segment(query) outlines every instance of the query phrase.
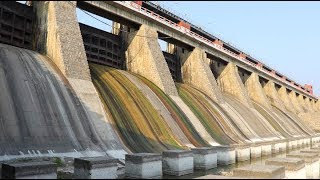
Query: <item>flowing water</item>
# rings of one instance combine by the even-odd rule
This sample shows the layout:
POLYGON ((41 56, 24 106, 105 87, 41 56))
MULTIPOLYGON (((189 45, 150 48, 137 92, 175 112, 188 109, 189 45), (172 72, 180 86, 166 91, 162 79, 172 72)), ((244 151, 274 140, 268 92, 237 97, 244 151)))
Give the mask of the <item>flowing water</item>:
MULTIPOLYGON (((214 144, 222 145, 300 136, 313 135, 314 131, 302 122, 297 115, 283 111, 273 106, 269 109, 257 103, 253 103, 254 108, 245 107, 231 95, 223 93, 225 102, 218 104, 199 90, 189 85, 177 83, 176 86, 179 93, 179 97, 168 96, 155 85, 144 77, 125 71, 96 64, 89 63, 93 83, 98 92, 110 122, 100 122, 114 130, 111 137, 118 137, 104 142, 101 137, 103 132, 97 130, 95 120, 88 115, 88 110, 76 95, 68 81, 50 59, 35 52, 6 45, 0 44, 0 161, 12 156, 19 156, 53 154, 61 153, 68 156, 81 156, 72 153, 87 152, 86 156, 110 155, 107 151, 124 151, 128 149, 134 153, 147 152, 158 153, 170 149, 187 149, 195 147, 207 147, 214 144)), ((230 166, 222 166, 206 172, 200 172, 196 171, 193 175, 180 177, 181 178, 198 176, 208 174, 219 174, 224 171, 229 172, 235 167, 240 167, 243 163, 230 166)), ((264 163, 263 157, 261 160, 253 160, 249 163, 264 163)))
POLYGON ((0 98, 0 155, 1 159, 9 158, 6 156, 14 156, 35 155, 61 153, 76 153, 82 151, 89 151, 103 152, 109 150, 116 150, 122 146, 115 142, 107 147, 100 139, 92 123, 80 101, 76 96, 70 85, 61 73, 52 63, 49 59, 35 52, 6 45, 0 44, 0 85, 1 89, 0 98))

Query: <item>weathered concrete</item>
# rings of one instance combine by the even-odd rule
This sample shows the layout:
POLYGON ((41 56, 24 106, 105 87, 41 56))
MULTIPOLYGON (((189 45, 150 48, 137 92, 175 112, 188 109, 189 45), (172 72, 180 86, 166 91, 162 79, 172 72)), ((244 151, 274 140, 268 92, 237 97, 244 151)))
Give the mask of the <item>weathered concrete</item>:
POLYGON ((306 112, 312 112, 312 110, 309 103, 306 102, 302 94, 299 94, 297 98, 298 99, 298 103, 300 103, 300 105, 303 111, 306 112))
MULTIPOLYGON (((249 66, 248 64, 243 61, 240 61, 233 56, 224 52, 218 50, 205 43, 201 42, 197 39, 193 38, 185 33, 184 31, 179 31, 180 28, 173 26, 167 26, 162 23, 164 22, 157 21, 156 15, 151 14, 147 16, 141 13, 137 13, 135 10, 128 8, 124 6, 119 2, 109 1, 87 1, 81 3, 83 7, 89 4, 97 8, 99 7, 102 11, 99 12, 99 15, 104 17, 109 18, 118 22, 132 24, 132 23, 138 25, 145 24, 153 27, 159 32, 164 35, 172 37, 167 41, 171 40, 173 44, 178 41, 189 45, 193 47, 198 47, 200 43, 204 47, 200 47, 208 53, 215 55, 224 59, 229 62, 233 62, 242 67, 252 72, 258 72, 262 76, 267 79, 273 80, 277 82, 281 85, 287 85, 270 74, 259 70, 254 67, 249 66), (104 11, 110 12, 106 14, 104 11)), ((299 89, 293 87, 289 87, 290 89, 294 89, 299 91, 299 89)), ((307 96, 310 96, 306 93, 302 91, 300 92, 303 93, 307 96)))
POLYGON ((162 52, 160 46, 158 42, 158 35, 156 29, 153 28, 146 25, 141 25, 139 30, 130 32, 129 37, 127 41, 128 46, 126 51, 127 61, 127 66, 129 71, 139 74, 150 80, 152 82, 168 95, 173 95, 177 96, 178 94, 167 64, 162 52))
POLYGON ((211 136, 206 130, 205 128, 200 121, 191 110, 184 102, 179 96, 170 96, 172 99, 181 110, 183 111, 190 121, 201 137, 211 145, 213 146, 220 145, 219 143, 215 142, 215 141, 211 136))
POLYGON ((194 160, 194 169, 201 170, 206 170, 211 169, 217 167, 217 152, 212 148, 208 148, 205 147, 201 148, 194 148, 192 149, 194 160))
POLYGON ((304 99, 304 100, 307 105, 310 110, 311 108, 311 112, 316 112, 316 110, 313 105, 313 101, 312 103, 313 99, 311 99, 307 97, 307 98, 304 99))
POLYGON ((282 86, 281 87, 278 91, 279 96, 281 99, 287 110, 292 112, 296 113, 295 107, 294 107, 292 102, 290 98, 289 97, 286 87, 282 86))
POLYGON ((193 179, 248 179, 248 177, 241 177, 227 176, 216 175, 208 174, 210 175, 201 176, 193 179))
POLYGON ((236 154, 235 149, 234 147, 226 146, 214 146, 214 150, 218 151, 217 152, 217 159, 218 165, 225 165, 234 164, 236 161, 236 154))
POLYGON ((152 105, 152 106, 156 108, 160 114, 169 126, 170 128, 177 137, 183 144, 189 147, 194 147, 190 141, 188 139, 177 123, 173 118, 170 112, 169 111, 154 92, 145 84, 138 78, 127 71, 119 70, 119 72, 120 72, 126 76, 131 82, 135 84, 138 89, 139 87, 139 89, 149 101, 152 105))
POLYGON ((261 145, 253 144, 251 146, 250 144, 250 149, 251 155, 250 153, 251 158, 257 158, 261 157, 261 152, 262 150, 261 145))
POLYGON ((272 144, 271 143, 269 144, 262 144, 261 147, 261 156, 267 156, 272 154, 272 144))
POLYGON ((281 179, 285 177, 285 167, 281 166, 267 165, 259 165, 255 164, 257 165, 250 165, 243 167, 237 168, 233 170, 233 176, 242 177, 248 177, 260 179, 281 179))
POLYGON ((296 140, 292 139, 292 141, 291 139, 289 143, 291 143, 292 149, 294 149, 298 148, 298 140, 296 140))
POLYGON ((277 154, 277 153, 286 151, 287 147, 287 141, 285 140, 279 140, 281 141, 276 141, 271 143, 271 148, 272 154, 277 154))
POLYGON ((115 179, 118 177, 117 172, 118 165, 117 164, 118 160, 116 159, 105 157, 95 157, 91 158, 75 158, 74 161, 74 177, 78 179, 105 179, 103 178, 110 179, 115 179))
POLYGON ((76 14, 76 2, 62 2, 44 1, 42 2, 33 2, 33 5, 36 11, 37 17, 37 22, 39 27, 38 31, 38 35, 39 41, 36 40, 37 46, 39 51, 44 53, 48 55, 52 60, 59 68, 62 73, 68 78, 80 79, 85 80, 91 80, 88 63, 86 57, 85 51, 81 34, 76 14))
POLYGON ((233 95, 234 96, 244 104, 242 105, 248 106, 246 107, 252 108, 253 106, 251 102, 248 94, 242 82, 238 73, 238 69, 236 65, 233 63, 229 63, 217 79, 217 81, 222 91, 233 95))
POLYGON ((289 158, 299 158, 304 160, 305 161, 306 169, 306 178, 319 178, 319 156, 318 154, 308 153, 291 153, 286 155, 289 158))
POLYGON ((36 161, 34 162, 25 162, 7 163, 3 163, 2 166, 2 174, 1 172, 2 179, 56 179, 57 177, 57 168, 56 164, 48 161, 36 161))
POLYGON ((285 178, 288 179, 305 179, 306 177, 306 172, 305 163, 303 159, 295 158, 272 158, 266 160, 265 163, 267 165, 284 166, 285 168, 285 178))
POLYGON ((161 178, 162 176, 162 165, 161 154, 147 153, 139 153, 135 154, 127 154, 125 157, 125 176, 128 178, 161 178))
POLYGON ((284 110, 285 108, 284 104, 279 95, 279 94, 276 89, 275 85, 273 81, 268 81, 263 88, 266 95, 272 105, 280 109, 280 110, 284 110))
POLYGON ((219 87, 218 87, 213 74, 209 66, 206 62, 207 58, 205 51, 197 47, 191 52, 187 52, 187 50, 185 50, 183 54, 181 48, 177 48, 177 54, 180 58, 181 62, 181 67, 182 79, 183 83, 191 84, 192 85, 196 87, 217 102, 219 102, 223 100, 219 87))
POLYGON ((319 110, 317 106, 317 104, 315 100, 313 99, 311 99, 311 104, 315 112, 318 112, 319 110))
POLYGON ((295 109, 297 114, 302 113, 304 112, 299 102, 298 103, 298 99, 295 91, 291 91, 289 94, 289 98, 290 98, 293 105, 295 109))
POLYGON ((100 138, 99 141, 103 141, 107 146, 115 148, 109 148, 109 155, 123 159, 126 152, 121 149, 125 147, 118 143, 121 142, 114 130, 111 126, 107 116, 103 108, 103 105, 95 88, 91 80, 88 64, 82 38, 76 14, 76 2, 65 2, 44 1, 40 2, 32 2, 37 15, 37 21, 38 27, 37 32, 39 36, 35 41, 37 46, 37 50, 45 54, 50 57, 67 79, 75 93, 78 96, 88 115, 93 121, 93 126, 96 128, 100 138))
POLYGON ((233 145, 234 149, 235 147, 236 155, 236 161, 239 162, 246 161, 250 160, 250 153, 251 155, 250 145, 246 144, 240 144, 238 145, 233 145))
POLYGON ((171 175, 176 176, 180 176, 188 174, 193 173, 194 166, 194 162, 193 155, 192 151, 186 150, 167 150, 169 151, 164 151, 162 154, 162 164, 163 174, 171 175))

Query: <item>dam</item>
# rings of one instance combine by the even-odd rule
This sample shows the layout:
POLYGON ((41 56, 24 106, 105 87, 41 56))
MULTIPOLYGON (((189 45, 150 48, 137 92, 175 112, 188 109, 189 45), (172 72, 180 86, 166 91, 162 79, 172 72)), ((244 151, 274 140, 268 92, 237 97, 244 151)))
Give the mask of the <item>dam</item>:
POLYGON ((295 173, 304 178, 319 178, 320 104, 310 85, 301 85, 249 55, 208 33, 187 21, 148 1, 29 1, 25 4, 14 2, 0 1, 0 89, 0 160, 1 164, 0 177, 5 178, 11 177, 12 168, 25 169, 23 177, 63 177, 71 168, 71 177, 104 178, 169 178, 175 176, 198 178, 220 178, 225 177, 244 178, 251 177, 262 178, 269 177, 288 178, 295 173), (108 19, 113 22, 113 32, 107 32, 78 22, 76 8, 108 19), (160 50, 159 38, 167 43, 167 51, 160 50), (287 167, 286 163, 298 164, 294 170, 287 167), (41 171, 30 171, 40 166, 48 169, 41 171), (211 168, 209 172, 198 172, 203 169, 211 168), (263 171, 270 168, 271 174, 263 171), (61 166, 56 167, 50 161, 61 166))

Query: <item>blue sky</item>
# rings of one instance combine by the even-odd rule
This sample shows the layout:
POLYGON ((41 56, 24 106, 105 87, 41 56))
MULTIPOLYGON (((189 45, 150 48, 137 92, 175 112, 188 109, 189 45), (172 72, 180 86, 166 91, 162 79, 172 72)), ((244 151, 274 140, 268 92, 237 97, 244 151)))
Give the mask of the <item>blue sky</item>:
MULTIPOLYGON (((320 96, 320 2, 257 2, 225 2, 221 1, 217 2, 211 1, 153 1, 165 8, 199 26, 208 32, 233 45, 244 52, 252 56, 302 85, 307 84, 312 84, 314 89, 315 95, 320 96)), ((78 10, 77 12, 79 21, 110 32, 110 27, 93 19, 87 15, 78 10)), ((106 23, 111 24, 111 21, 101 18, 106 23)), ((164 43, 160 45, 164 48, 164 43)))

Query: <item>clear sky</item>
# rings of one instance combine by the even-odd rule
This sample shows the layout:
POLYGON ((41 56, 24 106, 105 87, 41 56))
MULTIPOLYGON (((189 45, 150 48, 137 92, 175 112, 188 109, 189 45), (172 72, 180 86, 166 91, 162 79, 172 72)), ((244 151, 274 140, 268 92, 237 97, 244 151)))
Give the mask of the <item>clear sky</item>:
MULTIPOLYGON (((312 84, 314 89, 315 95, 320 96, 320 2, 275 2, 236 2, 225 2, 221 1, 217 2, 211 1, 152 1, 180 16, 184 17, 189 21, 199 26, 206 31, 233 45, 244 52, 259 60, 302 85, 307 84, 312 84)), ((110 27, 93 19, 83 13, 77 11, 79 21, 104 30, 110 31, 110 27)), ((102 18, 106 23, 111 24, 108 20, 102 18)))

